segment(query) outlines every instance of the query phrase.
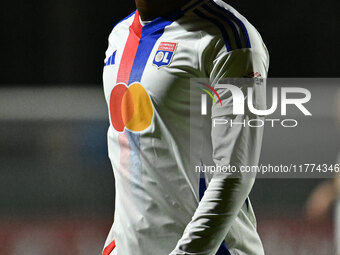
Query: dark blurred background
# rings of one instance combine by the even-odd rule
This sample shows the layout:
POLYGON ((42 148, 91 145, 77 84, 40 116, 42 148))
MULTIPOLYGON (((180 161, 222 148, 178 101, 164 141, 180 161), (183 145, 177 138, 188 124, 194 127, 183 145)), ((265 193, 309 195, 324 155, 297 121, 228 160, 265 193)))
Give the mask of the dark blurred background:
MULTIPOLYGON (((69 254, 76 255, 99 254, 113 219, 114 201, 114 181, 106 147, 107 114, 102 88, 102 74, 104 54, 107 47, 107 38, 115 24, 135 9, 134 2, 123 0, 93 2, 76 0, 70 1, 61 0, 57 1, 46 0, 24 1, 2 1, 0 11, 1 55, 0 68, 0 255, 40 255, 69 254)), ((271 58, 270 77, 339 77, 338 65, 339 53, 339 1, 331 0, 322 1, 242 1, 230 0, 229 3, 245 16, 260 32, 269 50, 271 58)), ((251 195, 258 218, 260 230, 268 255, 293 254, 331 254, 333 233, 332 221, 330 216, 318 226, 311 227, 304 221, 304 208, 305 202, 312 189, 323 180, 313 179, 258 179, 251 195)), ((335 163, 340 147, 335 107, 338 79, 328 82, 317 82, 313 85, 300 85, 312 90, 313 119, 301 119, 300 127, 291 132, 280 129, 268 129, 265 134, 262 158, 262 163, 335 163)))

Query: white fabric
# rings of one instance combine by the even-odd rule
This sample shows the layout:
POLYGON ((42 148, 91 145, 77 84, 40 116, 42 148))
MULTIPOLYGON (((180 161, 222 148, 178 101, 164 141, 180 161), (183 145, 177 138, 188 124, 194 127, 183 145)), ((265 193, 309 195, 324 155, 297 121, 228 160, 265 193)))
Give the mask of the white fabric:
MULTIPOLYGON (((183 16, 166 27, 164 33, 157 41, 150 55, 140 82, 151 98, 154 113, 152 122, 149 128, 140 133, 140 148, 138 152, 142 163, 142 171, 138 173, 121 171, 121 149, 118 139, 119 133, 110 125, 108 132, 108 147, 114 173, 116 190, 114 222, 106 242, 105 247, 115 239, 116 246, 113 255, 164 255, 195 254, 214 255, 224 239, 231 255, 260 255, 264 254, 261 242, 256 230, 256 221, 250 202, 248 208, 245 203, 255 179, 240 175, 236 178, 229 178, 224 174, 207 177, 208 188, 201 202, 199 200, 199 184, 200 174, 190 170, 190 156, 188 151, 190 131, 189 118, 190 78, 205 77, 213 78, 215 84, 220 78, 245 76, 252 72, 260 72, 263 78, 267 75, 269 60, 267 51, 258 32, 248 21, 231 7, 220 1, 215 2, 227 9, 243 21, 250 37, 251 47, 227 51, 225 41, 216 25, 196 15, 195 10, 205 13, 205 9, 199 5, 187 11, 183 16), (168 66, 158 67, 152 64, 160 42, 170 42, 177 43, 177 47, 168 66)), ((216 164, 227 165, 254 165, 258 163, 262 137, 262 130, 239 127, 235 129, 221 128, 207 131, 205 143, 211 143, 214 152, 213 157, 216 164)), ((105 63, 116 50, 115 64, 104 67, 103 78, 105 96, 109 106, 111 92, 116 83, 118 68, 134 15, 114 27, 110 37, 105 63)), ((213 117, 229 119, 233 117, 212 107, 213 117)), ((230 95, 221 98, 225 106, 230 106, 230 95)), ((237 116, 239 121, 252 118, 248 116, 237 116)), ((216 16, 223 25, 227 23, 216 16)), ((258 97, 263 98, 262 92, 258 92, 258 97)))

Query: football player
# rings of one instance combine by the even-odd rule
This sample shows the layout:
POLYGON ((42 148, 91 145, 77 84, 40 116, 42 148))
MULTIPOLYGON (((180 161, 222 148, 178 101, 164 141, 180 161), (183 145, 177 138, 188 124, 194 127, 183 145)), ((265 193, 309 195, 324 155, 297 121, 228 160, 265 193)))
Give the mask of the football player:
MULTIPOLYGON (((220 79, 232 77, 266 77, 269 63, 268 53, 259 33, 245 18, 229 5, 219 0, 136 0, 137 10, 114 27, 109 37, 103 73, 104 90, 109 112, 108 148, 115 178, 115 206, 114 221, 103 251, 103 255, 163 255, 198 254, 205 255, 226 254, 264 255, 262 244, 257 232, 255 216, 248 197, 254 182, 255 175, 216 173, 202 180, 201 173, 193 170, 189 150, 190 132, 196 133, 190 125, 190 88, 190 80, 194 78, 209 78, 211 91, 218 95, 220 104, 212 104, 210 117, 243 123, 252 117, 246 114, 234 116, 231 111, 232 102, 231 93, 220 93, 224 89, 218 86, 220 79)), ((262 128, 252 128, 243 124, 233 127, 221 126, 205 130, 206 137, 196 137, 197 150, 202 152, 207 144, 211 147, 213 161, 216 165, 225 166, 231 165, 239 168, 243 165, 258 165, 262 139, 262 128)), ((253 97, 259 107, 265 107, 264 95, 257 91, 253 97)))

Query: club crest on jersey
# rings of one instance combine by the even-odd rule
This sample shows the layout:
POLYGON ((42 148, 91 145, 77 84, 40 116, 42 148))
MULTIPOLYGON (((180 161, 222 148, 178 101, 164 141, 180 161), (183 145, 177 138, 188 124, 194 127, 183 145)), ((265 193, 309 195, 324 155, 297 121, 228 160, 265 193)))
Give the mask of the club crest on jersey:
POLYGON ((159 68, 163 66, 168 66, 172 60, 173 56, 177 46, 177 43, 165 42, 161 42, 160 44, 153 60, 153 65, 155 65, 159 68))

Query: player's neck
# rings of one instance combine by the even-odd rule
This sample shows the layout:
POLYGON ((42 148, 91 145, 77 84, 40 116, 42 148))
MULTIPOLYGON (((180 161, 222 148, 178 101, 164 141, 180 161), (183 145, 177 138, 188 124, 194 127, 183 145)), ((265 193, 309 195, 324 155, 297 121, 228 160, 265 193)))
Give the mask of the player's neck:
POLYGON ((166 14, 180 7, 185 5, 186 3, 190 1, 191 0, 135 0, 136 6, 140 15, 141 19, 144 21, 150 21, 156 18, 166 14))

